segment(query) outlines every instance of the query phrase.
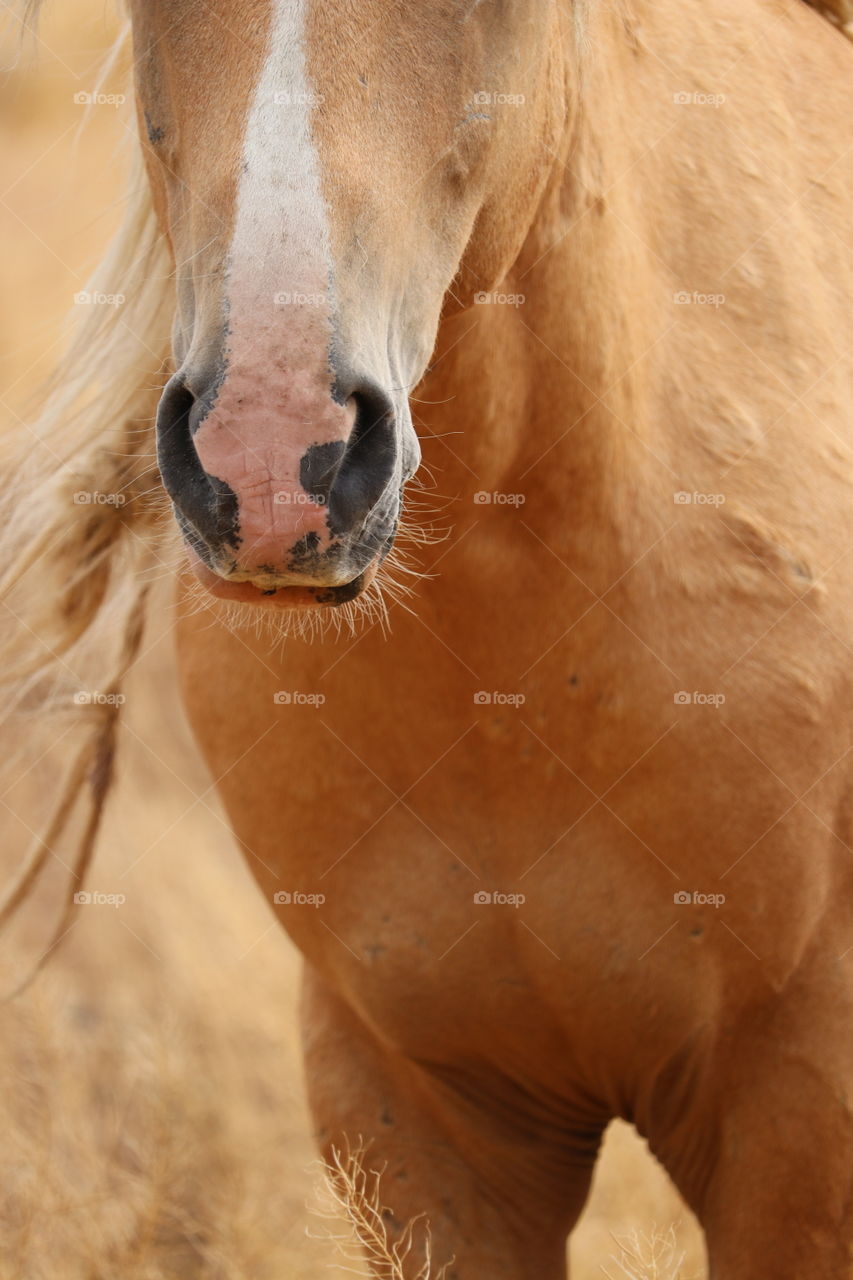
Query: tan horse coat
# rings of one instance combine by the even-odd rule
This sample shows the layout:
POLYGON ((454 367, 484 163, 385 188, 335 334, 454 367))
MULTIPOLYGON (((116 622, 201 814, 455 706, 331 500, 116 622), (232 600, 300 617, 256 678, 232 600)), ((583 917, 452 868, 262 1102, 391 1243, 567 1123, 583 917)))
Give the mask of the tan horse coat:
MULTIPOLYGON (((302 50, 336 292, 323 321, 298 314, 282 332, 285 375, 300 353, 312 371, 327 355, 302 338, 334 325, 338 343, 405 387, 420 378, 411 410, 450 536, 420 557, 425 576, 407 608, 391 607, 391 629, 278 647, 216 606, 183 608, 179 647, 188 711, 252 870, 306 960, 305 1034, 309 1085, 320 1140, 327 1151, 362 1138, 382 1165, 392 1230, 425 1211, 437 1260, 458 1280, 557 1280, 607 1121, 618 1115, 635 1122, 704 1224, 714 1280, 834 1280, 853 1275, 853 889, 851 665, 850 183, 851 51, 840 35, 801 4, 768 0, 555 6, 467 4, 393 8, 313 1, 305 6, 302 50)), ((157 208, 179 263, 179 362, 211 360, 223 296, 238 297, 227 254, 239 221, 240 133, 267 56, 275 5, 246 0, 236 23, 201 24, 192 0, 152 7, 132 4, 142 120, 157 208)), ((266 320, 261 344, 226 375, 262 379, 280 330, 266 320)), ((308 444, 311 426, 277 399, 268 430, 308 444)), ((282 280, 298 261, 296 232, 283 242, 282 280)), ((255 528, 268 498, 252 480, 255 528)), ((246 417, 255 452, 271 438, 246 417)), ((264 579, 246 558, 240 582, 264 579)), ((216 431, 242 430, 235 412, 216 431)))

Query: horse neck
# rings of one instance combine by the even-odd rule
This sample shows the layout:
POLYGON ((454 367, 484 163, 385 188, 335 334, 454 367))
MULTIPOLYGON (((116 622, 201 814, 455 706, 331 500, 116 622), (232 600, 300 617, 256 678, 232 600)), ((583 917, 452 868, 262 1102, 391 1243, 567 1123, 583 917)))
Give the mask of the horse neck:
MULTIPOLYGON (((452 317, 441 326, 430 375, 417 394, 427 403, 415 406, 416 418, 441 440, 425 448, 426 463, 435 463, 442 492, 461 495, 462 521, 477 519, 476 491, 524 501, 524 514, 558 554, 573 558, 581 542, 584 560, 608 561, 605 577, 641 543, 649 546, 648 517, 650 493, 661 488, 661 468, 648 465, 668 447, 652 407, 654 398, 645 357, 656 332, 656 265, 640 252, 619 194, 607 190, 620 162, 586 118, 571 132, 517 262, 492 296, 499 298, 452 317), (578 177, 578 163, 599 175, 578 177)), ((673 484, 664 485, 671 508, 673 484)))
MULTIPOLYGON (((832 303, 833 279, 815 266, 826 252, 822 222, 793 207, 791 189, 814 171, 827 189, 821 220, 837 219, 845 207, 842 169, 833 167, 840 151, 850 47, 804 5, 774 26, 765 6, 745 0, 716 0, 711 21, 706 0, 637 2, 643 25, 630 21, 623 6, 592 6, 598 24, 583 58, 571 62, 579 103, 522 252, 500 289, 518 302, 476 306, 444 323, 423 398, 449 403, 421 414, 437 435, 448 433, 447 455, 438 459, 445 490, 523 493, 531 522, 555 552, 573 564, 578 556, 606 566, 602 576, 633 563, 672 523, 674 494, 681 489, 718 489, 722 473, 731 499, 752 505, 758 470, 769 465, 759 448, 762 421, 777 422, 796 394, 826 372, 826 354, 849 324, 832 303), (681 291, 730 295, 728 310, 676 304, 681 291), (680 90, 726 97, 725 103, 675 101, 680 90), (786 377, 778 378, 747 352, 763 352, 786 377), (824 86, 823 108, 808 87, 817 75, 824 86), (803 119, 791 121, 792 93, 803 119), (772 354, 768 351, 768 317, 773 317, 772 354), (790 218, 798 218, 793 244, 790 218)), ((775 428, 772 466, 781 472, 779 526, 789 518, 784 472, 802 479, 809 462, 783 425, 775 428)), ((463 521, 477 516, 471 502, 461 507, 463 521)))

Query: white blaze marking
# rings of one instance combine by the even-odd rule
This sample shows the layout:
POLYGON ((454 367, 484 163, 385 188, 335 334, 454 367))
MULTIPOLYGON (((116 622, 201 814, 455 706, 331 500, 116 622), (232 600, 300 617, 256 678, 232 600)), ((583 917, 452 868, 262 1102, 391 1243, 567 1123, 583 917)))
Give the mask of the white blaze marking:
POLYGON ((258 564, 271 564, 280 573, 296 540, 310 533, 322 550, 330 541, 326 507, 311 500, 303 503, 302 462, 312 445, 347 441, 354 413, 333 400, 330 360, 332 320, 330 237, 319 164, 309 124, 317 98, 307 79, 304 34, 307 0, 269 0, 275 6, 269 44, 249 111, 227 271, 228 331, 225 346, 225 376, 211 410, 193 439, 204 470, 229 485, 238 497, 242 571, 256 577, 258 564))
MULTIPOLYGON (((319 163, 310 128, 311 113, 319 98, 307 78, 304 37, 305 17, 309 0, 271 0, 274 11, 269 47, 248 116, 229 265, 232 331, 241 323, 243 307, 249 307, 249 321, 255 329, 274 308, 276 294, 316 299, 329 293, 331 256, 327 213, 322 191, 319 163)), ((305 319, 304 303, 285 303, 298 309, 301 321, 305 319)), ((328 313, 330 300, 324 305, 312 302, 322 316, 328 313)), ((284 318, 279 310, 278 327, 284 318)))

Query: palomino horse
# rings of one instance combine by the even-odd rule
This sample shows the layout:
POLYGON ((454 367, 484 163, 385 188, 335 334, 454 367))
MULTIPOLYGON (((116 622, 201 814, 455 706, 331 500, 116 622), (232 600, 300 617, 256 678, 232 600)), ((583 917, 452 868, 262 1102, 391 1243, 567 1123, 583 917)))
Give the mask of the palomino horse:
POLYGON ((102 388, 77 416, 48 410, 48 440, 67 457, 73 418, 80 465, 37 478, 17 506, 18 567, 61 561, 66 578, 39 603, 54 612, 53 650, 69 654, 100 616, 117 547, 162 546, 163 526, 144 490, 151 463, 145 392, 173 310, 172 361, 156 424, 159 469, 188 551, 178 641, 186 707, 256 879, 305 957, 304 1033, 311 1104, 327 1152, 361 1140, 381 1167, 390 1237, 426 1214, 435 1262, 459 1280, 558 1280, 608 1121, 625 1116, 644 1136, 704 1225, 715 1280, 840 1280, 853 1275, 853 928, 851 433, 849 418, 851 49, 839 30, 799 0, 130 0, 138 114, 151 195, 138 195, 110 271, 129 299, 121 321, 78 344, 69 374, 77 397, 100 369, 102 388), (390 637, 375 615, 349 636, 322 626, 379 600, 408 482, 418 465, 421 437, 453 532, 425 552, 411 606, 390 605, 390 637), (72 508, 80 474, 133 500, 72 508), (279 645, 268 628, 241 625, 259 617, 317 622, 279 645))

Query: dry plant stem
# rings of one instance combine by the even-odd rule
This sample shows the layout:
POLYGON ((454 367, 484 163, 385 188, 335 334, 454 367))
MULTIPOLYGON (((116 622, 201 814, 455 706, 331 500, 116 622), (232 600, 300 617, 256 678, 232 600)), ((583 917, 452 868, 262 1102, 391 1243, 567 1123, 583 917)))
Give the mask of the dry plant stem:
POLYGON ((343 1217, 347 1228, 344 1235, 332 1234, 342 1256, 347 1262, 369 1266, 369 1272, 348 1267, 355 1274, 376 1276, 384 1280, 444 1280, 449 1262, 434 1270, 428 1221, 422 1215, 410 1221, 396 1242, 389 1240, 385 1211, 380 1198, 381 1172, 365 1168, 366 1149, 359 1146, 345 1151, 334 1149, 331 1160, 324 1168, 324 1205, 315 1213, 327 1220, 339 1221, 343 1217))

